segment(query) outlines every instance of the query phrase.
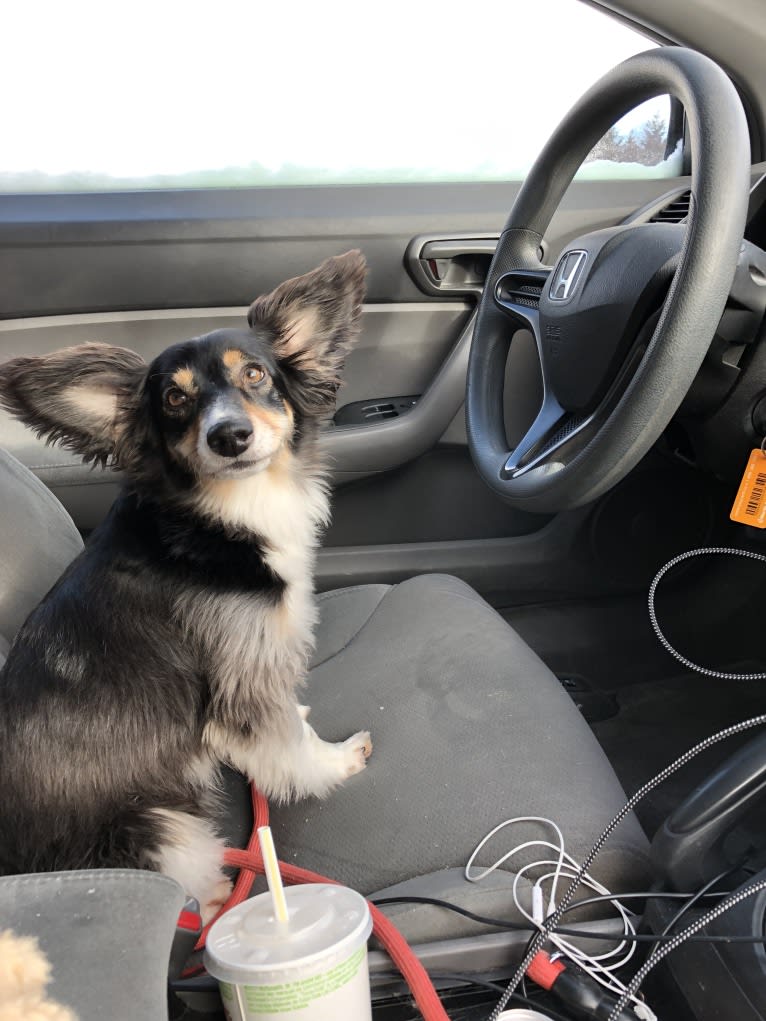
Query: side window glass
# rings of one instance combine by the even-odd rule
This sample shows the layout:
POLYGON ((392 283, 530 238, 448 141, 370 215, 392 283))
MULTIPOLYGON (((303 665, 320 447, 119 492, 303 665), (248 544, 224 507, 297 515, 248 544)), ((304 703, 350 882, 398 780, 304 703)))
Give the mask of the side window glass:
POLYGON ((639 106, 610 128, 589 154, 578 174, 578 178, 668 177, 681 175, 683 171, 683 114, 679 104, 672 102, 668 96, 662 96, 639 106))
MULTIPOLYGON (((523 178, 549 135, 574 101, 606 71, 624 59, 655 44, 625 24, 578 0, 536 0, 532 3, 478 0, 468 9, 461 0, 443 0, 437 7, 408 0, 391 0, 378 10, 352 0, 305 0, 261 5, 250 0, 223 0, 213 5, 135 0, 130 8, 84 0, 52 5, 10 3, 5 19, 0 84, 4 101, 0 192, 28 192, 260 187, 516 180, 523 178)), ((584 177, 670 176, 678 173, 681 157, 670 128, 670 103, 662 96, 625 118, 598 144, 581 173, 584 177)))

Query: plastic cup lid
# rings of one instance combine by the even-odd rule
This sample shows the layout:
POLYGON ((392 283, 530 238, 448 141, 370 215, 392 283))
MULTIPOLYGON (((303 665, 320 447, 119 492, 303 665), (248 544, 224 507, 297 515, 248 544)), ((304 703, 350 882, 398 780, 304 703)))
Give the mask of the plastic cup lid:
POLYGON ((245 982, 276 970, 309 969, 329 955, 335 956, 345 950, 351 953, 370 936, 372 921, 367 903, 361 895, 346 887, 324 884, 307 884, 289 888, 285 891, 290 919, 286 926, 276 920, 270 893, 263 893, 229 910, 211 928, 206 941, 205 964, 211 975, 224 981, 245 982))
POLYGON ((549 1016, 534 1009, 522 1008, 514 1008, 505 1012, 498 1016, 498 1021, 503 1021, 503 1019, 508 1019, 508 1021, 550 1021, 549 1016))

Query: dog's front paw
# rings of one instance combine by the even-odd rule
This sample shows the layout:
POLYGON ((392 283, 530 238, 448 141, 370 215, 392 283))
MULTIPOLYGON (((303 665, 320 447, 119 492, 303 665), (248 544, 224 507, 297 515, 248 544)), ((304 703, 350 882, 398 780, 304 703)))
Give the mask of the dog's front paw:
POLYGON ((200 913, 202 920, 203 926, 206 925, 215 918, 227 902, 233 890, 233 884, 231 880, 222 876, 209 892, 209 898, 204 903, 200 905, 200 913))
POLYGON ((362 731, 355 734, 339 745, 343 753, 343 760, 345 768, 345 778, 360 772, 366 767, 367 761, 372 752, 372 743, 370 733, 366 731, 362 731))
POLYGON ((308 754, 301 758, 302 766, 299 777, 300 783, 295 783, 295 792, 298 797, 308 794, 323 797, 350 777, 362 771, 372 751, 372 743, 369 732, 364 731, 356 733, 344 741, 335 743, 323 741, 305 722, 305 743, 303 747, 308 754))

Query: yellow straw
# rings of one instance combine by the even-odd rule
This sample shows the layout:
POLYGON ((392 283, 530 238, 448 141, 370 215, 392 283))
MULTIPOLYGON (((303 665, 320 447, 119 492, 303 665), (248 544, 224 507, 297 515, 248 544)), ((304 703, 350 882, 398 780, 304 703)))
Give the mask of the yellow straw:
POLYGON ((263 857, 266 877, 272 900, 275 916, 278 922, 285 924, 289 923, 289 917, 284 889, 279 871, 277 855, 270 826, 259 827, 257 832, 261 851, 263 857))

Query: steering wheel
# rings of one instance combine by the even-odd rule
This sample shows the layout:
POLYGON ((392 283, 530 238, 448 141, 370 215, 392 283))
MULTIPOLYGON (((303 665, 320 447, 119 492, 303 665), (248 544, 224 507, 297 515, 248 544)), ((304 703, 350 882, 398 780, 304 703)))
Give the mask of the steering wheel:
POLYGON ((619 65, 593 86, 566 116, 544 148, 522 186, 499 241, 478 309, 467 373, 466 412, 469 445, 473 461, 486 483, 513 507, 551 513, 587 503, 616 485, 660 437, 689 389, 711 343, 731 287, 744 232, 749 190, 750 148, 746 118, 733 84, 716 64, 698 52, 670 47, 638 54, 619 65), (666 92, 680 101, 685 109, 692 156, 691 202, 687 223, 622 225, 583 235, 568 245, 553 269, 542 264, 543 236, 563 195, 584 158, 613 123, 639 103, 666 92), (504 428, 504 374, 511 336, 522 326, 534 334, 542 374, 543 400, 536 418, 515 449, 509 451, 504 428))

